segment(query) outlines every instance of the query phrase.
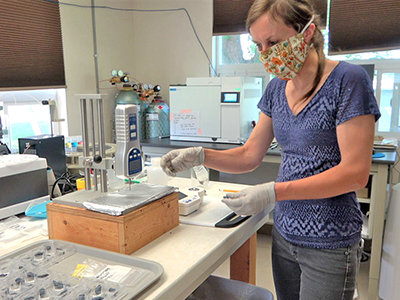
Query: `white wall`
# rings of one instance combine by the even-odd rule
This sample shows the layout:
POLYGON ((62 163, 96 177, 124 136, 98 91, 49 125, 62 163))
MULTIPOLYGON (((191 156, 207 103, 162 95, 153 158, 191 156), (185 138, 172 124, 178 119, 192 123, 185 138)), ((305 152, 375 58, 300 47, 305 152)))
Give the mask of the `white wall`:
MULTIPOLYGON (((132 77, 144 83, 161 85, 162 89, 161 95, 168 102, 168 96, 169 84, 184 83, 187 77, 200 76, 209 76, 209 68, 207 59, 198 42, 192 29, 188 18, 184 11, 164 12, 146 12, 118 11, 99 8, 95 10, 99 80, 108 80, 112 69, 120 69, 130 73, 132 77)), ((61 17, 67 90, 67 110, 69 135, 81 135, 79 101, 73 96, 77 94, 96 93, 96 83, 93 38, 92 9, 61 5, 61 17)), ((112 1, 96 0, 95 6, 111 6, 115 8, 136 9, 167 9, 186 8, 190 15, 199 37, 210 58, 212 54, 212 0, 116 0, 112 1)), ((106 81, 100 83, 100 93, 108 94, 105 106, 105 125, 106 141, 111 141, 111 128, 115 102, 116 89, 110 89, 111 85, 106 81)), ((68 3, 91 6, 91 0, 69 0, 68 3)))

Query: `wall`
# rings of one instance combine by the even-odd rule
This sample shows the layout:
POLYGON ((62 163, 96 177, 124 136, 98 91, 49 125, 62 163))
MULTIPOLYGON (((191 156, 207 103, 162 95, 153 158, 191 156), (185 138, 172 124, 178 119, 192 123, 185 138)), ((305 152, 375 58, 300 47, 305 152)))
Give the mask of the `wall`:
MULTIPOLYGON (((169 84, 184 83, 187 77, 202 76, 209 76, 209 68, 207 59, 198 42, 192 29, 188 18, 184 11, 164 12, 144 12, 120 11, 101 8, 96 8, 95 13, 95 24, 97 40, 97 52, 100 93, 107 95, 107 100, 104 106, 106 141, 111 141, 112 123, 116 90, 107 81, 110 77, 110 70, 115 69, 130 72, 131 76, 144 83, 161 85, 162 89, 161 95, 168 102, 168 96, 169 84)), ((80 7, 61 5, 60 9, 61 17, 67 90, 67 107, 69 135, 81 135, 79 100, 74 98, 75 94, 91 94, 96 93, 96 85, 92 17, 92 9, 80 7)), ((190 15, 199 37, 210 58, 212 46, 212 0, 116 0, 112 1, 98 0, 94 1, 96 6, 110 6, 123 9, 167 9, 186 8, 190 15)), ((68 3, 90 6, 91 0, 69 0, 68 3)))

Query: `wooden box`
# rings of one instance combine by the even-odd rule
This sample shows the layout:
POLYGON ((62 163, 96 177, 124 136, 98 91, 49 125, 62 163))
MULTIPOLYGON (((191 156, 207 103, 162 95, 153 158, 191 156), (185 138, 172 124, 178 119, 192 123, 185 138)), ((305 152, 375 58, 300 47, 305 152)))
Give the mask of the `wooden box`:
POLYGON ((178 193, 173 193, 164 197, 128 214, 119 216, 113 216, 88 210, 84 208, 52 203, 47 204, 48 225, 49 238, 62 240, 99 248, 129 255, 173 228, 179 224, 179 216, 178 193))

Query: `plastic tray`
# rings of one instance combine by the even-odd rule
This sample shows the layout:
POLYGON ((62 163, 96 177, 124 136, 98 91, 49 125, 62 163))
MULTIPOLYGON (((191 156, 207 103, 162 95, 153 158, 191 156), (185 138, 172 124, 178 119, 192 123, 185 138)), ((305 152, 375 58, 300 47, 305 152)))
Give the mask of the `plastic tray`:
POLYGON ((141 278, 133 285, 119 283, 117 284, 123 288, 123 293, 115 299, 132 299, 161 277, 164 271, 163 267, 159 263, 122 254, 73 243, 57 240, 46 240, 44 241, 36 242, 0 257, 0 262, 10 259, 19 258, 24 255, 34 252, 39 247, 44 247, 55 244, 73 249, 61 259, 52 263, 48 263, 44 267, 53 274, 64 276, 71 278, 78 264, 82 264, 87 259, 91 259, 109 265, 115 265, 142 270, 147 274, 141 278))

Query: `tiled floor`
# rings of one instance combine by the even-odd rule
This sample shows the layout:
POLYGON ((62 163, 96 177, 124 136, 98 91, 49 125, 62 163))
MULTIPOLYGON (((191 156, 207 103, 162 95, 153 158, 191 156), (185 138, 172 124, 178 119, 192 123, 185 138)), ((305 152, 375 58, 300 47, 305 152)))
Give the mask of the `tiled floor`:
MULTIPOLYGON (((266 234, 261 234, 259 233, 257 237, 257 248, 256 285, 268 289, 274 294, 275 300, 276 298, 272 276, 271 259, 270 260, 271 252, 271 236, 266 234)), ((358 300, 366 300, 368 292, 368 281, 369 265, 369 261, 361 263, 360 271, 358 279, 358 300)), ((227 260, 212 274, 223 277, 229 277, 229 260, 227 260)))

